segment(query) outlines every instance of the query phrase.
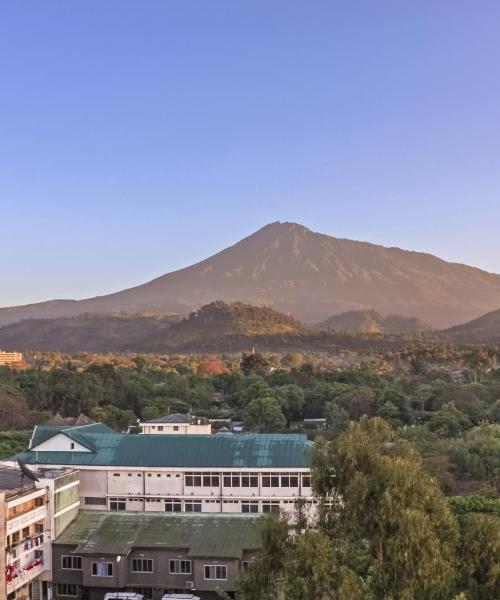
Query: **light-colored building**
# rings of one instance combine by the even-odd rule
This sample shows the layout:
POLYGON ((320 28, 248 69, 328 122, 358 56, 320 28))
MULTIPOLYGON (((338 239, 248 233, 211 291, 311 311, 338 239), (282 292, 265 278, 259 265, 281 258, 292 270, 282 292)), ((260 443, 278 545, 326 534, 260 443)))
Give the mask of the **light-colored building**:
POLYGON ((212 426, 208 419, 179 413, 178 413, 140 422, 141 433, 154 435, 156 434, 165 435, 204 435, 211 434, 212 430, 212 426))
POLYGON ((309 461, 310 443, 305 435, 283 434, 195 435, 139 435, 116 433, 101 423, 77 427, 36 427, 28 450, 14 457, 36 467, 78 467, 80 482, 80 500, 82 508, 137 511, 225 513, 262 513, 283 510, 292 520, 299 500, 309 514, 314 514, 316 501, 312 494, 309 461))
POLYGON ((23 474, 19 468, 3 466, 0 470, 0 568, 0 597, 9 600, 51 600, 51 576, 51 542, 75 518, 79 508, 78 473, 70 469, 45 470, 37 474, 38 482, 23 474))
POLYGON ((0 365, 5 365, 20 362, 24 359, 22 353, 16 352, 5 352, 0 350, 0 365))

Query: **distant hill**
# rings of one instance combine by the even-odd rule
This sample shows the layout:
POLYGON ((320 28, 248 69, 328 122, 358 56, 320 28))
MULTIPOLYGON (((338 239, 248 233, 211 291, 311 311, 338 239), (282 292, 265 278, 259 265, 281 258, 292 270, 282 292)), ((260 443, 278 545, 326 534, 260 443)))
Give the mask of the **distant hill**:
POLYGON ((178 321, 179 316, 175 315, 148 316, 140 315, 131 316, 111 315, 92 315, 86 314, 77 317, 53 319, 28 319, 0 328, 0 347, 8 347, 20 350, 57 351, 70 353, 83 351, 96 352, 104 352, 116 350, 126 346, 133 346, 135 342, 157 333, 169 327, 174 322, 178 321))
POLYGON ((207 305, 192 313, 186 318, 168 328, 160 331, 134 344, 134 349, 151 352, 198 350, 210 348, 223 350, 241 343, 241 347, 245 348, 250 347, 253 341, 267 337, 282 336, 288 334, 299 334, 308 330, 294 317, 279 312, 267 307, 259 307, 246 304, 240 302, 228 303, 217 301, 207 305))
POLYGON ((488 313, 478 318, 461 325, 448 329, 443 332, 445 336, 456 342, 463 343, 473 343, 496 344, 500 344, 500 309, 488 313))
POLYGON ((429 254, 415 252, 333 237, 314 232, 298 224, 277 222, 266 226, 230 247, 196 264, 162 276, 144 284, 112 294, 83 300, 54 300, 42 303, 0 309, 0 326, 30 318, 50 318, 71 317, 87 313, 141 312, 145 311, 187 313, 219 299, 228 302, 241 301, 260 306, 265 305, 286 313, 291 312, 303 321, 313 323, 346 311, 373 309, 383 314, 403 314, 416 317, 438 328, 449 327, 477 317, 498 307, 500 303, 500 276, 464 265, 447 262, 429 254))
POLYGON ((381 333, 400 334, 430 330, 430 326, 421 320, 415 317, 409 317, 401 315, 389 315, 384 317, 376 311, 372 310, 360 310, 358 311, 350 311, 333 316, 316 326, 319 329, 341 332, 358 333, 381 333))

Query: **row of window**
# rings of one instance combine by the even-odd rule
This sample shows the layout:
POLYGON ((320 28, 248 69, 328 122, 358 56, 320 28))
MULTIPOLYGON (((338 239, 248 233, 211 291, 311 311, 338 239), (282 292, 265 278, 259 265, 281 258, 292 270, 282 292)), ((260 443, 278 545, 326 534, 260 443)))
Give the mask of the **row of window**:
MULTIPOLYGON (((192 575, 192 561, 187 559, 171 559, 169 562, 169 570, 170 574, 175 574, 192 575)), ((226 566, 220 565, 204 565, 205 580, 223 580, 227 579, 227 571, 226 566)), ((130 560, 130 569, 132 573, 153 573, 153 559, 135 558, 130 560)), ((91 572, 92 576, 101 577, 113 577, 113 563, 109 562, 91 562, 91 572)), ((82 559, 80 556, 66 555, 61 556, 61 566, 63 570, 82 570, 82 559)))
MULTIPOLYGON (((259 475, 246 473, 222 473, 223 487, 230 487, 257 488, 259 485, 259 475)), ((287 473, 262 473, 262 487, 293 487, 297 488, 299 485, 299 475, 287 473)), ((194 472, 185 474, 185 485, 188 487, 220 487, 221 474, 217 473, 198 473, 194 472)), ((311 480, 310 475, 302 475, 302 487, 311 487, 311 480)), ((121 477, 122 473, 114 473, 113 477, 121 477)), ((142 473, 136 473, 136 477, 141 477, 142 473)), ((127 473, 128 477, 132 477, 133 473, 127 473)), ((152 477, 151 472, 146 475, 152 477)), ((162 477, 159 473, 155 477, 162 477)), ((175 474, 178 479, 180 474, 175 474)), ((170 474, 165 476, 169 478, 170 474)))
MULTIPOLYGON (((233 499, 229 500, 205 500, 204 503, 219 504, 240 504, 242 513, 258 513, 260 505, 262 513, 279 512, 280 504, 294 504, 295 500, 260 500, 240 500, 233 499)), ((167 498, 165 499, 155 499, 156 502, 164 501, 164 508, 165 512, 183 512, 183 501, 179 498, 167 498)), ((184 512, 192 512, 201 513, 203 504, 202 500, 184 500, 184 512)), ((126 510, 127 498, 110 498, 109 506, 111 510, 126 510)), ((318 501, 307 501, 306 505, 316 504, 318 501)))

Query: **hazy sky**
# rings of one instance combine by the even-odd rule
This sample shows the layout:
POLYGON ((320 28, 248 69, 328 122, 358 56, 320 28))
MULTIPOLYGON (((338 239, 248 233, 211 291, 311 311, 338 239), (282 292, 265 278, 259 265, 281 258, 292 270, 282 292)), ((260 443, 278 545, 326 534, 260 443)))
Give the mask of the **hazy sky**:
POLYGON ((202 259, 273 220, 291 220, 328 234, 425 251, 500 272, 500 1, 466 0, 349 0, 341 1, 291 0, 116 0, 32 1, 0 2, 0 307, 57 297, 80 298, 121 289, 202 259))

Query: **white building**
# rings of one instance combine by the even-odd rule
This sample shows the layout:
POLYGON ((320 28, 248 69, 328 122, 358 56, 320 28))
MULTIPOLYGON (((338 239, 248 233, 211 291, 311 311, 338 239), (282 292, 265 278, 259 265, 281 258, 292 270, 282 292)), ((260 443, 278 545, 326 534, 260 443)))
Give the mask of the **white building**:
POLYGON ((309 461, 310 443, 305 435, 277 434, 205 435, 137 435, 116 433, 100 423, 79 427, 36 427, 28 450, 17 457, 35 467, 53 467, 71 466, 79 469, 80 485, 81 508, 119 510, 183 512, 255 513, 282 510, 292 517, 300 498, 311 515, 316 502, 312 494, 309 461))
POLYGON ((35 481, 23 474, 19 468, 3 466, 0 470, 0 554, 0 598, 11 600, 50 600, 52 572, 51 541, 60 534, 76 515, 79 508, 78 475, 75 471, 67 469, 45 471, 38 474, 39 481, 35 481))
POLYGON ((185 434, 192 435, 202 435, 211 434, 212 430, 211 424, 206 418, 196 417, 184 414, 176 413, 174 414, 165 416, 140 422, 141 432, 145 434, 181 435, 185 434))

